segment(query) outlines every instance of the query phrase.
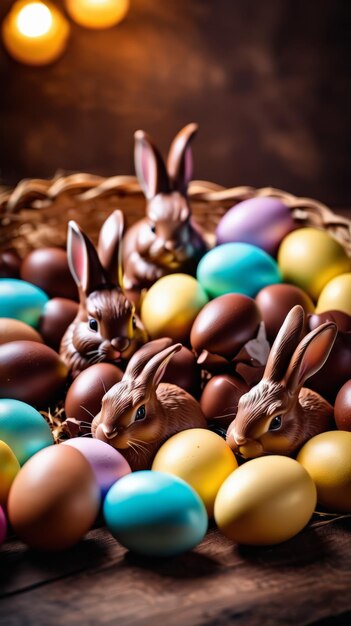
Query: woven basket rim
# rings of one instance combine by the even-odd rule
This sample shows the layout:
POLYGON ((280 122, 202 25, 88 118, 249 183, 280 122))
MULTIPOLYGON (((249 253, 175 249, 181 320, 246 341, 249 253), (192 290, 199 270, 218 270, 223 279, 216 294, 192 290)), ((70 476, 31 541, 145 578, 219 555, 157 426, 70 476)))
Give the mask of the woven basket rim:
MULTIPOLYGON (((85 173, 64 174, 60 171, 51 179, 23 179, 15 187, 7 189, 0 194, 0 215, 3 225, 17 219, 22 209, 39 210, 44 207, 48 207, 62 196, 72 196, 76 202, 80 203, 115 196, 143 196, 142 191, 136 177, 125 175, 106 177, 85 173)), ((347 254, 351 257, 351 219, 336 214, 328 206, 317 200, 306 197, 299 197, 283 190, 272 187, 257 188, 250 186, 238 186, 227 188, 210 181, 202 180, 194 180, 189 184, 188 195, 191 204, 196 203, 206 206, 210 209, 219 205, 227 209, 239 202, 258 197, 271 197, 282 200, 289 208, 294 219, 304 225, 310 225, 327 230, 344 248, 347 254)))

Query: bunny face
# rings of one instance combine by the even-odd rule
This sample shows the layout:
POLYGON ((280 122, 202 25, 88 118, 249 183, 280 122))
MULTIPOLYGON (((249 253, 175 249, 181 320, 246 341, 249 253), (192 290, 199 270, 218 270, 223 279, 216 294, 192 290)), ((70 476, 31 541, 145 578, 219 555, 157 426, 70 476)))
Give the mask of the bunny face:
POLYGON ((240 398, 236 417, 229 427, 227 433, 227 441, 235 453, 247 459, 267 454, 280 454, 282 449, 286 451, 293 447, 298 437, 297 402, 296 398, 287 393, 284 385, 272 385, 267 381, 262 381, 251 390, 240 398))
POLYGON ((337 331, 334 323, 325 323, 300 340, 304 325, 304 313, 302 307, 296 306, 288 314, 271 349, 262 381, 239 399, 237 415, 227 430, 227 441, 231 448, 245 458, 251 458, 265 454, 292 454, 308 439, 327 428, 332 412, 332 407, 317 394, 303 387, 305 380, 311 376, 322 367, 328 356, 333 345, 337 331))
POLYGON ((132 226, 126 234, 124 252, 125 283, 130 288, 140 289, 149 286, 158 278, 165 274, 180 271, 194 271, 197 263, 206 250, 206 245, 199 228, 194 225, 191 219, 191 212, 187 197, 187 189, 192 176, 192 157, 190 142, 197 130, 197 124, 189 124, 177 134, 170 147, 167 164, 165 164, 160 153, 150 137, 143 131, 136 131, 135 136, 135 167, 138 180, 146 198, 146 217, 132 226))
POLYGON ((175 271, 182 267, 194 253, 193 232, 190 220, 190 212, 186 198, 178 192, 170 194, 157 194, 149 203, 147 209, 147 219, 139 232, 137 240, 137 248, 141 254, 160 265, 175 271))
POLYGON ((90 364, 101 361, 119 363, 130 358, 145 337, 141 324, 135 314, 134 307, 129 301, 121 299, 114 289, 104 289, 92 293, 85 299, 84 305, 80 307, 77 317, 73 326, 72 337, 72 342, 76 350, 81 354, 85 354, 90 364))
POLYGON ((69 223, 67 248, 70 270, 79 290, 80 304, 77 316, 67 330, 62 340, 60 351, 61 357, 70 369, 73 378, 89 365, 103 361, 119 363, 130 358, 137 348, 147 340, 146 332, 135 312, 134 306, 125 296, 121 283, 120 245, 123 228, 123 214, 119 211, 114 211, 104 223, 100 232, 97 250, 90 240, 74 221, 69 223))

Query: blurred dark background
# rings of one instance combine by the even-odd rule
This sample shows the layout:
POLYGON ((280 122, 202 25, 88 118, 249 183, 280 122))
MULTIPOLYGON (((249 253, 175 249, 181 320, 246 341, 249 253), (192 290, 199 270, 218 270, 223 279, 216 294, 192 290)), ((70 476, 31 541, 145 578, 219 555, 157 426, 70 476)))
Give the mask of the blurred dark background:
MULTIPOLYGON (((84 171, 106 175, 133 173, 133 132, 138 128, 149 130, 164 151, 179 127, 190 121, 198 121, 201 129, 194 143, 195 177, 214 181, 225 185, 248 184, 256 186, 273 185, 300 195, 308 195, 333 205, 351 205, 351 186, 349 180, 351 136, 350 127, 350 48, 350 0, 260 0, 131 0, 131 9, 125 21, 111 30, 91 31, 72 24, 72 33, 65 55, 51 67, 35 69, 16 63, 0 48, 0 116, 0 183, 13 184, 23 177, 51 177, 57 169, 84 171)), ((1 0, 0 19, 6 14, 12 0, 1 0)))

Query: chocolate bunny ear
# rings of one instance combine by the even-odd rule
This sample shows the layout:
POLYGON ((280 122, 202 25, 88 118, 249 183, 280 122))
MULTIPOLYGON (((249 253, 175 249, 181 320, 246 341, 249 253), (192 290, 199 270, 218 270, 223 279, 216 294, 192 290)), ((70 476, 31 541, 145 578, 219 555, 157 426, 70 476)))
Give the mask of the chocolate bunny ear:
POLYGON ((82 291, 87 295, 103 285, 107 282, 105 272, 101 264, 96 250, 92 242, 80 228, 75 221, 70 221, 68 224, 67 249, 68 263, 71 273, 80 291, 82 291))
POLYGON ((160 382, 163 376, 167 366, 172 356, 182 348, 182 344, 178 343, 170 346, 157 354, 148 362, 139 376, 140 381, 145 387, 146 392, 154 391, 160 382))
POLYGON ((148 362, 156 355, 173 344, 172 343, 172 339, 166 337, 148 342, 133 355, 130 360, 125 371, 124 378, 136 379, 144 369, 148 362))
POLYGON ((123 283, 122 278, 123 274, 122 270, 121 247, 124 225, 124 220, 122 211, 116 209, 105 221, 100 230, 97 250, 99 258, 108 278, 109 278, 112 283, 117 284, 121 289, 123 283))
POLYGON ((150 136, 142 130, 135 131, 135 142, 134 155, 136 174, 140 184, 147 199, 150 200, 159 193, 166 193, 170 192, 170 187, 169 180, 165 165, 161 155, 150 136))
POLYGON ((282 381, 286 374, 292 355, 300 340, 304 323, 304 310, 300 305, 296 305, 290 311, 286 317, 272 346, 267 362, 263 377, 272 381, 277 382, 282 381))
POLYGON ((291 393, 295 393, 304 383, 307 379, 318 371, 323 366, 329 355, 334 343, 337 333, 337 327, 335 323, 331 322, 326 322, 311 332, 300 342, 293 355, 286 375, 286 385, 291 393))
POLYGON ((187 189, 193 173, 193 165, 192 152, 190 144, 198 129, 198 125, 195 123, 191 123, 181 129, 174 139, 171 145, 168 156, 167 165, 167 170, 175 189, 176 189, 186 196, 187 189))

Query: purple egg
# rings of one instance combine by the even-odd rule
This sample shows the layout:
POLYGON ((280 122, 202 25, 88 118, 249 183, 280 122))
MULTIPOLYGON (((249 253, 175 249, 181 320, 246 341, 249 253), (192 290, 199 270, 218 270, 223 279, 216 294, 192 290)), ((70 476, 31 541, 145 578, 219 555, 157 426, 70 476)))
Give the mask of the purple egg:
POLYGON ((265 198, 254 198, 239 203, 230 209, 223 217, 218 225, 216 233, 217 239, 217 244, 236 242, 248 243, 256 246, 264 250, 272 256, 276 255, 279 246, 283 238, 290 232, 296 228, 296 224, 293 219, 289 209, 284 203, 279 200, 274 198, 267 197, 265 198))
POLYGON ((114 483, 127 474, 131 472, 130 466, 121 453, 108 444, 100 440, 89 438, 77 437, 64 442, 60 445, 69 445, 77 449, 84 456, 91 466, 94 472, 101 491, 101 495, 102 499, 106 496, 107 492, 114 483))
POLYGON ((7 531, 7 524, 5 514, 2 508, 0 506, 0 545, 3 543, 6 537, 7 531))

